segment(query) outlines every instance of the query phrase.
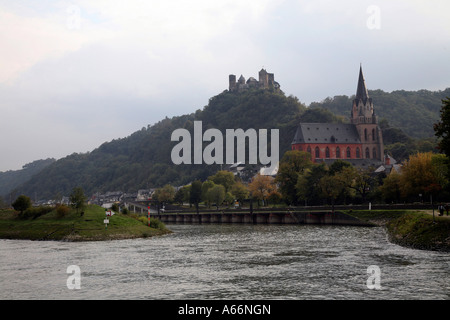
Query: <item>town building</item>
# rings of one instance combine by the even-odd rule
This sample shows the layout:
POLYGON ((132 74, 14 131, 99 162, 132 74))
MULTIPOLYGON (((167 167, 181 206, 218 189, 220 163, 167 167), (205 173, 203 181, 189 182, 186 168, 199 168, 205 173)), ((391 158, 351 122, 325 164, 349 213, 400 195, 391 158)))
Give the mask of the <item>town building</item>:
POLYGON ((378 118, 375 112, 373 102, 369 96, 361 66, 359 76, 356 94, 351 111, 350 123, 300 123, 298 127, 291 146, 292 150, 297 150, 309 152, 313 162, 324 162, 329 164, 339 159, 349 162, 354 166, 363 167, 378 167, 385 162, 384 148, 381 129, 378 125, 378 118))

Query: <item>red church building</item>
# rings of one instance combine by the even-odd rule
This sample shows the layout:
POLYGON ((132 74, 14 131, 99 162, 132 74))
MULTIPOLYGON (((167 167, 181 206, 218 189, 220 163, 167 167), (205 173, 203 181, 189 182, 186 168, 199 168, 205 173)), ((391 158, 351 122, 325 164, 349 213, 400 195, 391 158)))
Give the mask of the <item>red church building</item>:
POLYGON ((313 161, 330 163, 338 159, 344 160, 356 166, 378 166, 384 163, 384 148, 381 130, 378 125, 378 119, 375 114, 372 99, 369 97, 361 67, 360 69, 356 95, 351 111, 351 123, 347 124, 339 123, 300 123, 298 127, 292 143, 292 150, 306 151, 310 153, 313 161))

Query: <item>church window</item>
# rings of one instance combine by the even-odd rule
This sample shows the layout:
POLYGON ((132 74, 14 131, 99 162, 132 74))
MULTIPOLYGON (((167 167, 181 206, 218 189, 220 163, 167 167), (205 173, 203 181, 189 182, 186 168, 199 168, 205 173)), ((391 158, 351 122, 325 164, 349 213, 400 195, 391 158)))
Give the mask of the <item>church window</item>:
POLYGON ((372 153, 373 159, 376 159, 376 148, 373 148, 373 152, 372 153))
POLYGON ((347 147, 346 152, 346 157, 350 159, 351 157, 351 152, 350 147, 347 147))
POLYGON ((311 147, 309 146, 308 145, 307 152, 311 154, 311 147))
POLYGON ((315 156, 316 158, 320 158, 320 152, 319 147, 316 147, 315 150, 315 156))
POLYGON ((330 151, 328 147, 326 147, 326 149, 325 154, 326 158, 330 158, 330 151))
POLYGON ((336 158, 340 158, 341 156, 340 152, 340 148, 338 146, 336 149, 336 158))
POLYGON ((367 133, 367 129, 364 129, 364 138, 366 142, 368 140, 367 133))
POLYGON ((356 158, 360 158, 360 150, 358 146, 356 149, 356 158))
POLYGON ((372 129, 372 140, 375 141, 376 140, 375 129, 372 129))
POLYGON ((369 148, 366 148, 365 153, 365 157, 368 159, 370 159, 370 153, 369 148))

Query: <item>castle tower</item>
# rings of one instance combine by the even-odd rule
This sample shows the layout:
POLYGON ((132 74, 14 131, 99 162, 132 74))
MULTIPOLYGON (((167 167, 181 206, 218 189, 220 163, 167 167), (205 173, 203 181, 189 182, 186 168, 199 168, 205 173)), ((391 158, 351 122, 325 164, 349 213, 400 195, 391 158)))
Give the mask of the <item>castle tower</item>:
POLYGON ((236 89, 236 75, 230 74, 229 77, 229 91, 235 91, 236 89))
POLYGON ((356 96, 353 102, 351 113, 351 123, 355 125, 359 134, 362 145, 362 158, 371 159, 384 160, 384 149, 381 130, 378 125, 378 119, 374 112, 373 101, 369 96, 362 71, 362 67, 360 67, 356 96))
POLYGON ((259 82, 261 87, 264 88, 268 88, 269 86, 269 76, 266 70, 265 69, 261 69, 259 72, 259 82))

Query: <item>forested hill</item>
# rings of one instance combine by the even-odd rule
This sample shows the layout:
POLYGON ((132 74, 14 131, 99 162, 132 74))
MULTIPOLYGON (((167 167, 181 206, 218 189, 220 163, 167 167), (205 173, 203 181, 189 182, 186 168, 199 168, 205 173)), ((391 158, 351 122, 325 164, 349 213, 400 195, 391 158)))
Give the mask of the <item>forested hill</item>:
MULTIPOLYGON (((426 90, 412 91, 406 91, 402 90, 389 93, 381 90, 369 90, 369 95, 373 100, 375 112, 378 116, 380 120, 387 119, 389 126, 401 130, 409 137, 419 139, 434 137, 433 125, 440 117, 441 100, 450 97, 450 87, 442 91, 430 91, 426 90)), ((351 107, 354 97, 349 97, 344 95, 325 99, 324 101, 311 103, 309 107, 316 108, 324 108, 335 114, 350 118, 351 107)))
MULTIPOLYGON (((143 128, 127 137, 104 143, 92 152, 82 154, 74 153, 49 165, 16 190, 16 194, 23 194, 42 199, 52 199, 59 195, 68 195, 74 187, 81 186, 88 196, 96 192, 115 191, 134 192, 138 190, 162 186, 168 183, 177 186, 187 184, 196 179, 203 180, 220 169, 219 165, 173 165, 171 158, 171 150, 179 142, 171 142, 171 135, 174 130, 181 128, 188 129, 193 137, 194 121, 202 121, 203 131, 209 128, 217 128, 224 134, 226 129, 280 129, 280 158, 289 148, 299 122, 344 122, 349 120, 353 97, 341 96, 326 99, 319 103, 312 103, 308 109, 296 97, 286 96, 281 91, 261 90, 256 89, 238 93, 231 93, 226 91, 211 98, 207 106, 190 114, 164 119, 157 123, 143 128)), ((441 100, 450 95, 450 88, 443 91, 434 92, 423 90, 415 92, 399 91, 388 93, 378 90, 368 92, 374 101, 375 110, 383 127, 383 135, 387 151, 400 161, 416 151, 430 151, 433 147, 433 123, 439 119, 441 100)))
POLYGON ((180 128, 188 129, 193 137, 193 121, 202 121, 203 129, 216 128, 225 134, 225 129, 236 129, 241 128, 245 130, 251 128, 280 129, 280 155, 288 150, 301 115, 307 108, 294 97, 287 97, 281 92, 266 90, 250 90, 242 93, 231 93, 226 91, 210 99, 208 105, 194 113, 166 119, 142 129, 125 138, 115 140, 103 144, 93 151, 85 154, 73 154, 57 161, 36 175, 19 189, 19 193, 36 196, 41 199, 50 199, 58 195, 68 195, 74 187, 81 186, 88 195, 98 192, 121 190, 127 192, 134 192, 138 190, 162 186, 167 183, 177 186, 185 184, 197 179, 205 179, 220 169, 219 165, 173 165, 171 158, 171 150, 179 142, 171 142, 171 135, 174 130, 180 128))
POLYGON ((23 166, 21 170, 12 170, 4 172, 0 172, 0 195, 5 195, 21 185, 22 184, 30 179, 36 174, 41 171, 46 167, 57 160, 50 158, 43 160, 37 160, 27 164, 23 166))

